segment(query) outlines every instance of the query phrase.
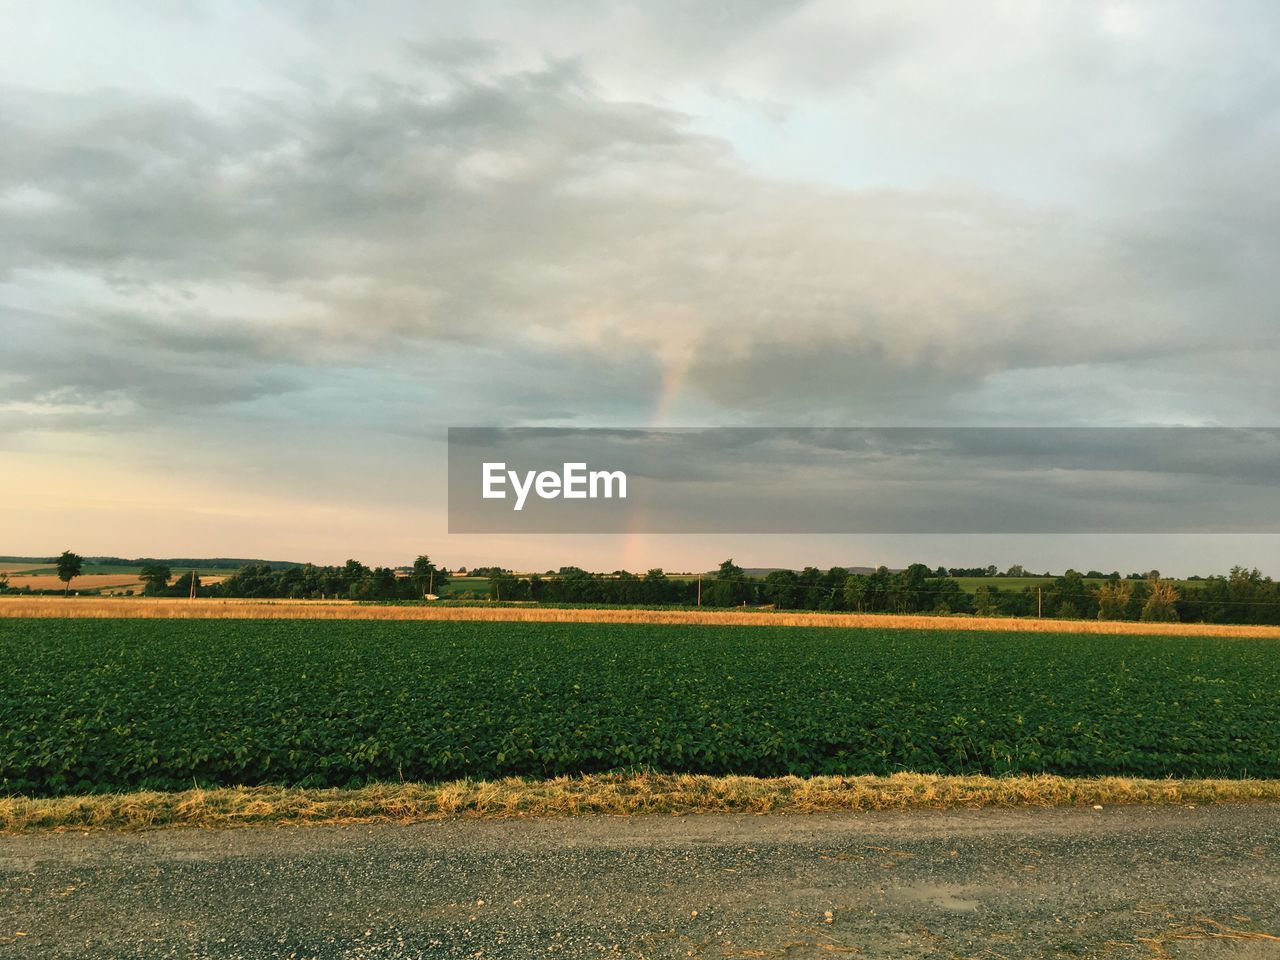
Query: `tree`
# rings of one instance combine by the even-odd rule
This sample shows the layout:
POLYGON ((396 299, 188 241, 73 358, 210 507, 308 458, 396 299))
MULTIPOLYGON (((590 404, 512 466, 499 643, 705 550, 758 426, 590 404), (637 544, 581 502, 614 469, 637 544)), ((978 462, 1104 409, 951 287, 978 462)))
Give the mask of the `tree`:
POLYGON ((70 581, 81 574, 84 561, 82 557, 68 550, 62 553, 56 561, 58 578, 66 584, 65 595, 69 595, 70 581))
POLYGON ((394 599, 396 595, 397 579, 393 569, 381 566, 374 569, 370 578, 370 597, 376 599, 394 599))
POLYGON ((412 578, 417 587, 417 594, 425 597, 428 593, 437 595, 447 582, 444 571, 437 568, 427 555, 421 555, 414 560, 412 578))
POLYGON ((1178 595, 1174 585, 1168 581, 1162 581, 1153 577, 1148 582, 1149 594, 1141 613, 1141 619, 1145 621, 1168 622, 1177 622, 1179 618, 1176 608, 1176 603, 1178 595))
POLYGON ((973 603, 975 613, 980 616, 992 616, 998 613, 998 603, 997 599, 998 589, 984 584, 978 587, 974 594, 973 603))
POLYGON ((498 601, 508 601, 517 599, 517 578, 509 573, 500 571, 492 573, 489 577, 489 598, 498 601))
POLYGON ((1109 580, 1098 587, 1098 620, 1124 620, 1125 614, 1129 612, 1129 603, 1133 598, 1133 580, 1109 580))
POLYGON ((747 581, 744 569, 736 565, 731 558, 720 564, 713 580, 704 591, 704 603, 711 606, 737 606, 748 601, 752 585, 747 581))
POLYGON ((344 577, 349 581, 357 581, 371 574, 371 569, 359 561, 354 559, 348 559, 345 563, 342 569, 344 577))
MULTIPOLYGON (((169 594, 175 596, 186 597, 199 596, 201 585, 200 576, 194 571, 188 571, 175 581, 169 594)), ((258 594, 263 597, 271 594, 258 594)))
POLYGON ((931 572, 925 564, 914 563, 893 576, 890 582, 890 600, 895 612, 900 613, 916 612, 930 606, 931 592, 928 582, 931 572))
POLYGON ((1131 581, 1117 580, 1109 580, 1098 587, 1098 619, 1105 620, 1117 620, 1124 619, 1133 593, 1133 585, 1131 581))
POLYGON ((1023 577, 1027 575, 1024 568, 1021 564, 1013 564, 1008 569, 1006 573, 1006 577, 1023 577))
POLYGON ((1069 568, 1063 576, 1056 579, 1046 592, 1049 609, 1055 611, 1054 616, 1065 619, 1079 619, 1085 616, 1088 605, 1088 598, 1084 579, 1078 571, 1069 568))
POLYGON ((170 567, 164 564, 156 563, 151 563, 143 566, 139 575, 144 584, 144 594, 151 596, 161 595, 166 591, 170 579, 172 575, 170 567))
POLYGON ((822 578, 820 595, 817 606, 823 610, 838 610, 849 609, 844 600, 843 586, 851 573, 848 569, 841 567, 831 567, 822 578))
POLYGON ((934 589, 932 598, 933 612, 937 614, 944 614, 966 612, 971 605, 968 597, 955 579, 948 577, 942 577, 933 584, 934 589))
MULTIPOLYGON (((672 583, 661 568, 651 568, 645 574, 641 589, 641 595, 645 604, 660 604, 672 602, 671 593, 672 583)), ((531 582, 531 598, 539 599, 541 595, 531 582)))
POLYGON ((765 600, 776 607, 782 609, 790 609, 798 606, 798 579, 796 573, 791 570, 775 570, 768 573, 764 579, 763 595, 765 600))
POLYGON ((858 612, 864 612, 871 593, 871 580, 869 576, 858 574, 852 574, 845 580, 844 591, 845 603, 847 607, 858 612))

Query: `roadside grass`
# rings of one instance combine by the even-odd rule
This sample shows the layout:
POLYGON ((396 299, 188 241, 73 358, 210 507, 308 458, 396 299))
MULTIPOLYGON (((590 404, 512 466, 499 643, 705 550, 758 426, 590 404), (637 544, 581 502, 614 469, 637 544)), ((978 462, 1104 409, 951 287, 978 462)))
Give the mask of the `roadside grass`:
MULTIPOLYGON (((1142 944, 1152 957, 1173 959, 1175 955, 1168 952, 1168 945, 1184 941, 1204 940, 1279 943, 1280 936, 1263 931, 1234 927, 1202 915, 1189 922, 1177 922, 1170 924, 1168 929, 1154 936, 1134 938, 1134 944, 1142 944)), ((1249 921, 1249 917, 1233 916, 1232 922, 1249 921)), ((1131 946, 1126 943, 1118 943, 1119 946, 1131 946)), ((1275 954, 1267 953, 1269 957, 1275 954)))
POLYGON ((393 783, 349 789, 311 789, 280 787, 242 787, 41 798, 0 797, 0 834, 74 830, 140 830, 157 828, 390 823, 403 824, 459 817, 496 818, 722 813, 759 814, 1037 807, 1041 808, 1122 805, 1185 805, 1280 800, 1280 780, 1169 779, 953 776, 902 773, 889 776, 764 777, 662 774, 597 775, 547 780, 456 781, 437 784, 393 783))
POLYGON ((534 604, 455 606, 429 603, 395 604, 357 603, 352 601, 147 598, 139 597, 112 597, 0 596, 0 619, 29 617, 152 618, 321 619, 528 622, 633 623, 733 626, 781 626, 969 631, 1000 631, 1162 636, 1210 636, 1280 638, 1280 626, 980 617, 961 615, 907 615, 728 609, 662 609, 555 607, 534 604))

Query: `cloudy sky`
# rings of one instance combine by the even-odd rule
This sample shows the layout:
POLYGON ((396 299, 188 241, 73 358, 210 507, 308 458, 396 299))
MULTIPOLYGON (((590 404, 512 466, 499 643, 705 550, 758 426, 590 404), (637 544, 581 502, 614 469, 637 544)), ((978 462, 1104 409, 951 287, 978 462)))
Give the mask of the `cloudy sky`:
POLYGON ((1275 538, 593 537, 448 536, 445 512, 445 429, 449 426, 1271 426, 1280 421, 1280 190, 1280 12, 1269 2, 769 2, 238 2, 173 4, 53 1, 0 11, 0 554, 236 555, 397 563, 427 551, 448 563, 702 568, 732 553, 745 565, 927 561, 1213 570, 1237 561, 1280 567, 1275 538))

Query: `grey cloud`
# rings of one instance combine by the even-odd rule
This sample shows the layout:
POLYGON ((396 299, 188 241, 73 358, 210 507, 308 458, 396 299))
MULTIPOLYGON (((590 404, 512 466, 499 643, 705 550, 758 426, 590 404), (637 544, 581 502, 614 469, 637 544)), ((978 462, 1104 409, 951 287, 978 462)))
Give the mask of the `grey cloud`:
POLYGON ((488 64, 497 56, 500 47, 496 43, 469 37, 446 37, 427 40, 410 40, 405 45, 410 57, 425 64, 457 69, 478 68, 488 64))
POLYGON ((257 338, 243 331, 210 328, 208 316, 189 317, 189 326, 151 326, 133 317, 105 317, 105 325, 94 319, 70 319, 13 310, 4 310, 9 343, 0 361, 0 373, 8 373, 0 398, 11 403, 80 407, 85 410, 54 418, 8 417, 11 426, 72 429, 138 426, 136 412, 182 412, 228 404, 242 404, 302 388, 303 381, 298 372, 276 364, 257 338))
POLYGON ((1277 468, 1280 464, 1280 431, 1193 429, 969 429, 801 430, 732 428, 720 430, 600 431, 575 432, 560 430, 452 431, 450 435, 450 524, 454 532, 636 532, 801 533, 866 532, 920 533, 1001 532, 1253 532, 1278 529, 1277 468), (562 463, 583 462, 591 469, 624 470, 629 480, 626 500, 526 503, 527 513, 513 514, 510 504, 481 498, 481 463, 498 461, 517 471, 559 469, 562 463))

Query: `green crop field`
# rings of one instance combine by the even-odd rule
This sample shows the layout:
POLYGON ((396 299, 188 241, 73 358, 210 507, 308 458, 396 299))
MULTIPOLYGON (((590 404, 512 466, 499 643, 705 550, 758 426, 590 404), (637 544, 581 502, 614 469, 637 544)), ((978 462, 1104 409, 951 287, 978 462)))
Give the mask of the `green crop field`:
POLYGON ((377 780, 553 775, 626 769, 755 774, 888 773, 893 771, 1280 777, 1280 646, 1270 639, 740 627, 468 622, 33 619, 0 621, 0 791, 38 794, 235 784, 352 785, 377 780))
POLYGON ((490 582, 487 578, 473 577, 451 577, 448 582, 440 591, 440 596, 451 599, 484 598, 488 596, 490 586, 490 582))

